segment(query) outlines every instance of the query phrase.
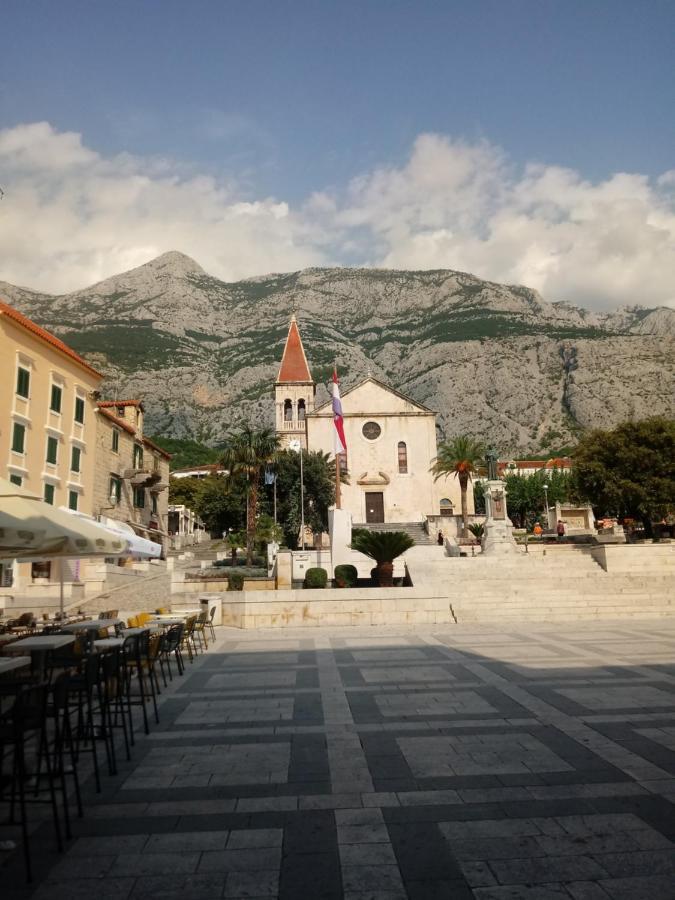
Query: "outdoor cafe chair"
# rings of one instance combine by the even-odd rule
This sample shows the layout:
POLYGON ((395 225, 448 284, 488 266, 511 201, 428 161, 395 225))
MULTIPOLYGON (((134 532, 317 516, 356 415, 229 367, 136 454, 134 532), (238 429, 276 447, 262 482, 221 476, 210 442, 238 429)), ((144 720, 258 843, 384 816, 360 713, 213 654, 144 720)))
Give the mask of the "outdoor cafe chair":
POLYGON ((185 625, 181 623, 170 627, 163 637, 163 641, 160 647, 159 660, 161 672, 166 686, 166 678, 164 668, 166 664, 170 680, 173 680, 171 665, 171 654, 175 658, 179 676, 184 674, 184 662, 181 649, 185 625))
POLYGON ((214 626, 214 619, 216 612, 216 608, 215 606, 211 608, 208 623, 212 640, 215 641, 216 637, 214 626))
POLYGON ((186 649, 188 653, 188 657, 191 663, 197 654, 197 648, 194 635, 195 625, 197 620, 197 616, 191 616, 186 619, 184 629, 181 645, 181 650, 186 649))
MULTIPOLYGON (((28 882, 32 882, 32 861, 30 848, 27 806, 31 803, 50 802, 58 850, 62 852, 64 848, 61 831, 52 760, 47 745, 47 730, 46 711, 48 686, 44 684, 35 684, 20 690, 12 707, 0 719, 0 768, 4 762, 6 751, 10 751, 12 760, 9 784, 9 823, 20 825, 26 876, 28 882), (28 795, 28 783, 33 774, 29 769, 27 763, 29 748, 37 749, 38 755, 42 753, 45 763, 45 773, 49 795, 48 800, 28 795), (17 823, 17 806, 19 818, 17 823)), ((4 786, 4 780, 0 769, 0 786, 4 786)))
POLYGON ((195 623, 193 633, 195 638, 199 643, 199 650, 208 650, 208 642, 206 633, 206 629, 208 622, 208 613, 205 611, 199 614, 195 623))

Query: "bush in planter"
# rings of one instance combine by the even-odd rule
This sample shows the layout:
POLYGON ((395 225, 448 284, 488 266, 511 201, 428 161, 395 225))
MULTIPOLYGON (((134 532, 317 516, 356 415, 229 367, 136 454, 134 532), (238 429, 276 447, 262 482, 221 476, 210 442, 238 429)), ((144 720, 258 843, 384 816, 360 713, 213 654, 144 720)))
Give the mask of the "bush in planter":
POLYGON ((362 529, 353 529, 351 548, 373 559, 376 563, 376 578, 380 587, 393 587, 393 560, 404 553, 414 545, 413 539, 406 532, 381 532, 362 529))
POLYGON ((231 572, 228 577, 228 591, 240 591, 243 589, 244 581, 244 574, 237 572, 231 572))
POLYGON ((348 564, 335 566, 334 576, 337 587, 346 587, 348 588, 356 586, 358 578, 358 573, 355 566, 348 564))
POLYGON ((326 588, 328 577, 326 570, 322 568, 310 568, 305 572, 304 588, 311 589, 326 588))

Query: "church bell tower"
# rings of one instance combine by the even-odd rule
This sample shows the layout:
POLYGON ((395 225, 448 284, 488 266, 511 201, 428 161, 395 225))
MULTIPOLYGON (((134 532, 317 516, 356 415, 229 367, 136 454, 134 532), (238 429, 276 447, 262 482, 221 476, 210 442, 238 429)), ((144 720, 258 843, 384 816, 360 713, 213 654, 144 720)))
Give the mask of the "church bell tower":
POLYGON ((306 416, 314 409, 316 387, 307 362, 295 315, 292 315, 279 371, 274 387, 275 393, 276 432, 284 449, 293 440, 299 440, 304 448, 307 448, 306 416))

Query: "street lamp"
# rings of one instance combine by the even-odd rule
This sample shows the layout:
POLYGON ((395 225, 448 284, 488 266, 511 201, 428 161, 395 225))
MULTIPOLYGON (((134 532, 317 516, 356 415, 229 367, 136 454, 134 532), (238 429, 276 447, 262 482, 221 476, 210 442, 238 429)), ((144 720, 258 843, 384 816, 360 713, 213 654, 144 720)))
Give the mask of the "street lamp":
POLYGON ((548 490, 549 486, 546 480, 543 484, 543 488, 545 497, 545 507, 546 525, 547 529, 549 527, 548 506, 548 490))
POLYGON ((301 547, 304 552, 305 546, 305 536, 304 513, 304 490, 303 467, 303 456, 302 445, 299 439, 294 439, 289 442, 289 449, 300 454, 300 492, 301 514, 301 547))

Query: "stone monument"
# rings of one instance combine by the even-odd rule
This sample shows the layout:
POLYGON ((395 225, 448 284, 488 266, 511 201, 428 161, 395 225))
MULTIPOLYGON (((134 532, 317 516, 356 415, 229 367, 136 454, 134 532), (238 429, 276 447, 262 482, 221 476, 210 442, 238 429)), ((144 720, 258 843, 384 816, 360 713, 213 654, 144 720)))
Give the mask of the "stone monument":
POLYGON ((482 540, 482 553, 489 555, 511 555, 519 552, 513 534, 513 526, 507 514, 506 493, 506 485, 504 481, 498 478, 497 464, 498 456, 494 449, 489 449, 486 453, 486 458, 488 473, 488 479, 484 486, 486 510, 486 518, 482 540))

